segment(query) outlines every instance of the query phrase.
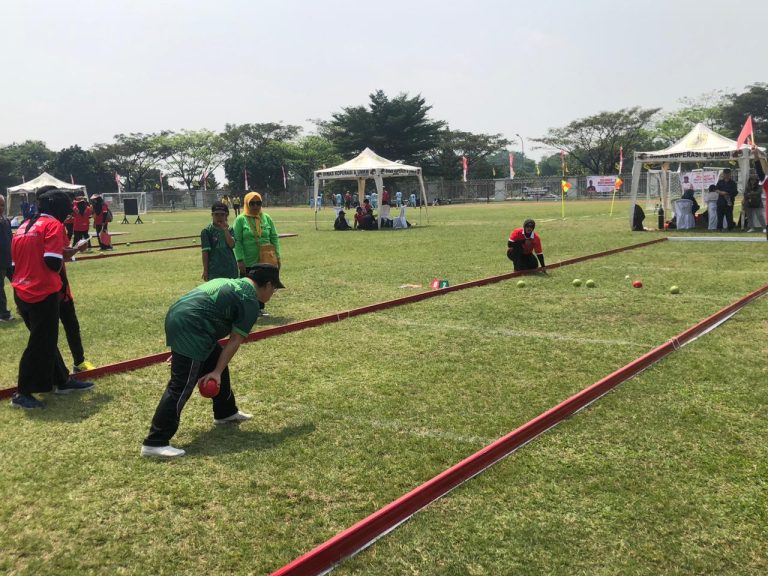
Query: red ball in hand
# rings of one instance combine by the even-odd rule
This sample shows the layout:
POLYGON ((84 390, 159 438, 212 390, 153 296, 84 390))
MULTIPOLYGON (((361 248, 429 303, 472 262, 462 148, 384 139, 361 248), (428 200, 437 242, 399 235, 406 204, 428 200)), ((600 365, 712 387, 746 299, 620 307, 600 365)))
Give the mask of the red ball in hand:
POLYGON ((199 383, 198 387, 201 395, 206 398, 212 398, 218 395, 220 390, 220 385, 214 378, 210 378, 205 381, 199 383))

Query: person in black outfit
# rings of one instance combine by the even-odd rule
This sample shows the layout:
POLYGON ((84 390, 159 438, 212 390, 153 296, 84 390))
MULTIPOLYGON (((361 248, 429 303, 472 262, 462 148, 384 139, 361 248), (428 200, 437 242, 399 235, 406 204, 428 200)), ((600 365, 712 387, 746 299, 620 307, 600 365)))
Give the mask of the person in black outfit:
POLYGON ((346 219, 344 210, 340 210, 334 223, 334 229, 338 231, 346 230, 350 230, 352 229, 346 219))
POLYGON ((692 214, 696 215, 696 212, 700 209, 700 205, 697 202, 695 198, 695 190, 692 188, 690 188, 685 190, 682 196, 682 199, 686 199, 692 201, 692 214))
POLYGON ((6 276, 11 281, 13 273, 11 253, 12 233, 10 221, 5 215, 5 198, 0 195, 0 322, 6 322, 13 319, 10 311, 7 306, 7 299, 4 286, 6 276))
POLYGON ((733 217, 733 211, 736 197, 738 194, 736 183, 731 177, 731 169, 724 169, 721 178, 717 183, 716 187, 719 192, 719 197, 717 203, 717 212, 718 218, 717 227, 718 231, 723 229, 723 217, 727 222, 728 231, 736 227, 733 217))

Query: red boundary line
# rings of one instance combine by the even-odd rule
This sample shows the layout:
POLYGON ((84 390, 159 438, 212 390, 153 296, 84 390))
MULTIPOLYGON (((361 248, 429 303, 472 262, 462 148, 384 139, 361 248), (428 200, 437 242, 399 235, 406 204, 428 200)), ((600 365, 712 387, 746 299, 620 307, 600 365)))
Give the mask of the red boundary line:
MULTIPOLYGON (((138 244, 158 242, 167 241, 187 239, 198 238, 201 236, 198 234, 196 235, 152 239, 138 240, 134 241, 118 242, 113 243, 114 246, 120 245, 131 244, 138 244)), ((298 233, 286 233, 282 234, 278 234, 278 238, 293 237, 298 236, 298 233)))
POLYGON ((344 559, 361 551, 426 506, 534 439, 566 418, 590 404, 623 382, 631 378, 669 354, 706 332, 753 300, 768 292, 767 284, 686 330, 670 340, 581 391, 448 469, 302 556, 274 572, 271 576, 312 576, 326 573, 344 559))
MULTIPOLYGON (((161 248, 138 251, 124 252, 102 252, 98 254, 90 256, 84 256, 77 258, 77 261, 81 261, 107 258, 151 253, 184 249, 197 248, 201 247, 197 244, 191 244, 189 245, 161 248)), ((149 242, 157 242, 167 240, 171 240, 187 238, 196 238, 199 236, 190 236, 186 237, 182 237, 153 240, 137 241, 134 243, 149 242)), ((279 234, 279 238, 299 236, 297 234, 279 234)))
MULTIPOLYGON (((247 337, 246 342, 253 342, 276 336, 326 324, 389 308, 412 303, 443 295, 450 292, 494 283, 531 273, 527 272, 512 272, 467 282, 436 290, 419 293, 350 310, 257 331, 247 337)), ((165 361, 171 353, 166 351, 161 353, 115 363, 96 368, 92 370, 79 372, 77 377, 92 379, 107 375, 138 369, 165 361)), ((547 269, 552 269, 655 244, 667 240, 666 237, 645 242, 578 257, 549 265, 547 269)), ((0 399, 9 397, 16 391, 16 387, 0 390, 0 399)), ((227 341, 223 338, 221 344, 227 341)))

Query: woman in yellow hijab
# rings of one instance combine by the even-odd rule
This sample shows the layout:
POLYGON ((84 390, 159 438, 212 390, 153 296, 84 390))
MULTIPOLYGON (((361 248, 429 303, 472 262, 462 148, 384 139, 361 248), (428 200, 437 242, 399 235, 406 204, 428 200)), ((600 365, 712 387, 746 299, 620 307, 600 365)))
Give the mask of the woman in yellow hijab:
POLYGON ((236 244, 234 250, 241 277, 245 272, 246 268, 259 263, 271 263, 280 266, 280 247, 278 234, 273 221, 269 215, 262 210, 262 196, 257 192, 251 192, 245 195, 244 204, 244 211, 235 219, 233 227, 236 244))

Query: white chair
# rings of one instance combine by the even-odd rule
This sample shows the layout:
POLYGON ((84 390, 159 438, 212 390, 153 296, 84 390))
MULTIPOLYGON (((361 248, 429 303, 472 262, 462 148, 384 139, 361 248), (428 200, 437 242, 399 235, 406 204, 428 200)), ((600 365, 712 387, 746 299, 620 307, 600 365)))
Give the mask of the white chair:
POLYGON ((393 224, 393 228, 398 229, 407 229, 408 226, 407 221, 405 216, 406 208, 404 205, 401 205, 398 217, 394 219, 393 224))
POLYGON ((673 208, 676 219, 676 225, 677 229, 682 230, 691 229, 695 227, 695 219, 693 213, 692 214, 693 205, 692 201, 687 199, 678 199, 673 202, 673 208))

